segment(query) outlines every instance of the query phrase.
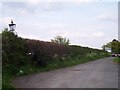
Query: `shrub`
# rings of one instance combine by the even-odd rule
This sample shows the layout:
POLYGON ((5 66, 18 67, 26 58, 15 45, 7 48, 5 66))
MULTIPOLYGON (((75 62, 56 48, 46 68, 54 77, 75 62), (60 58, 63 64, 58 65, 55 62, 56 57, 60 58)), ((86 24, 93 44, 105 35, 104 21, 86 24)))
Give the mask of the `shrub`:
POLYGON ((16 35, 12 32, 11 32, 6 29, 6 30, 2 32, 2 56, 3 60, 2 58, 3 69, 7 69, 8 68, 12 70, 10 71, 14 71, 12 73, 14 74, 18 71, 16 71, 19 67, 24 66, 27 64, 29 64, 29 61, 27 60, 28 58, 26 55, 25 44, 24 40, 16 35))

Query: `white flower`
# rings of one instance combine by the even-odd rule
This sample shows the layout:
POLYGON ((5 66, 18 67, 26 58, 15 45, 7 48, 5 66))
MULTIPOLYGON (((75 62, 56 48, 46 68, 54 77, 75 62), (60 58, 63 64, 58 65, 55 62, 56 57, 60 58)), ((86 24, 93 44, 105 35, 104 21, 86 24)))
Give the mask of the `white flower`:
POLYGON ((20 73, 23 73, 22 69, 21 71, 20 69, 20 73))
POLYGON ((23 71, 21 69, 17 75, 19 75, 23 74, 23 71))

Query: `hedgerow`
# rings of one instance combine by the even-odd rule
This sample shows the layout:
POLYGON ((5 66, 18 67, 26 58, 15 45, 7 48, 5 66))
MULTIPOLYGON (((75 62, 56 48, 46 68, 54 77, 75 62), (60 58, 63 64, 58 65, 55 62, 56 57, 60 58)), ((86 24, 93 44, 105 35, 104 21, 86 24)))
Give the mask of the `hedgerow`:
MULTIPOLYGON (((78 46, 74 45, 64 45, 50 42, 40 41, 41 40, 26 39, 19 37, 14 33, 10 31, 7 30, 9 29, 6 29, 2 31, 2 63, 3 79, 4 77, 3 82, 7 82, 6 81, 10 79, 6 79, 7 76, 25 75, 33 72, 49 70, 57 68, 69 66, 74 65, 81 63, 88 62, 86 61, 94 60, 98 58, 108 56, 109 54, 105 51, 91 48, 87 47, 78 46)), ((3 83, 3 87, 9 87, 4 83, 3 83)), ((11 81, 7 81, 9 82, 11 81)))

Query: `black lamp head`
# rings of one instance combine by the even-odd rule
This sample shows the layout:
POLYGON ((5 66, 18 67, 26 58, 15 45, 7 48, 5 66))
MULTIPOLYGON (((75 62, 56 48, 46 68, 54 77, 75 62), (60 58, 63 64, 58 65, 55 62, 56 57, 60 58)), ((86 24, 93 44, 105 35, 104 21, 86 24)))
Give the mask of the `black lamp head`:
POLYGON ((9 24, 10 30, 10 31, 14 31, 16 26, 17 25, 13 23, 13 20, 11 20, 11 24, 9 24))

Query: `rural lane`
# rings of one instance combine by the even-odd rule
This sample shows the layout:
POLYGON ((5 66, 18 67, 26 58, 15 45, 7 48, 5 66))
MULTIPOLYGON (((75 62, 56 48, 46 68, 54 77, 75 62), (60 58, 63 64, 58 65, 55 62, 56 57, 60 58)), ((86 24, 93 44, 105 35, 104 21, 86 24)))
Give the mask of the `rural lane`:
POLYGON ((23 76, 17 77, 12 80, 12 84, 17 88, 118 88, 118 64, 114 63, 113 61, 114 57, 108 57, 106 58, 100 59, 83 64, 77 65, 75 66, 62 69, 55 70, 51 71, 45 72, 23 76))

